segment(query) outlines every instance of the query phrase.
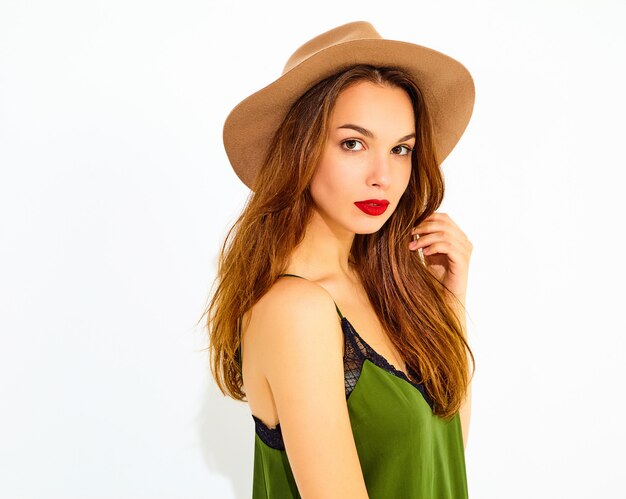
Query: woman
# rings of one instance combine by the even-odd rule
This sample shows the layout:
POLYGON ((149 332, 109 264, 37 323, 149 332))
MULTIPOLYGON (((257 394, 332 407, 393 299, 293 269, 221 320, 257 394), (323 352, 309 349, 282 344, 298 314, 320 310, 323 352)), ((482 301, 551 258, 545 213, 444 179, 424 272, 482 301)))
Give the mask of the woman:
POLYGON ((443 199, 444 185, 440 164, 458 141, 469 121, 474 101, 473 79, 460 63, 436 51, 408 43, 382 39, 369 22, 354 22, 329 30, 306 43, 292 55, 279 79, 243 101, 229 114, 224 127, 224 144, 235 172, 253 191, 241 216, 228 233, 219 262, 217 286, 207 311, 213 374, 222 392, 249 403, 255 425, 253 497, 467 498, 464 451, 469 421, 469 356, 474 360, 465 337, 464 303, 472 244, 449 216, 435 211, 443 199))

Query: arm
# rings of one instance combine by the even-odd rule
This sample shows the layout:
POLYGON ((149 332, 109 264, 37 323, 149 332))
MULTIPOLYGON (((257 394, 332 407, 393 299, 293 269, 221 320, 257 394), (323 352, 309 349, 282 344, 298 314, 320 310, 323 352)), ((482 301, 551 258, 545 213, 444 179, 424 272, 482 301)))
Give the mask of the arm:
POLYGON ((343 356, 343 334, 332 299, 325 290, 316 284, 299 280, 279 280, 267 294, 255 317, 257 327, 264 339, 259 342, 261 367, 271 388, 280 422, 287 455, 299 492, 303 498, 353 498, 360 499, 368 497, 351 427, 345 394, 343 356))
MULTIPOLYGON (((468 388, 467 395, 459 410, 463 436, 464 448, 466 448, 469 430, 471 411, 471 392, 472 386, 470 382, 468 388)), ((458 298, 463 306, 461 308, 455 299, 451 300, 452 304, 460 319, 464 335, 467 341, 466 315, 465 306, 465 295, 458 296, 458 298)), ((469 353, 468 355, 468 366, 469 364, 469 353)))

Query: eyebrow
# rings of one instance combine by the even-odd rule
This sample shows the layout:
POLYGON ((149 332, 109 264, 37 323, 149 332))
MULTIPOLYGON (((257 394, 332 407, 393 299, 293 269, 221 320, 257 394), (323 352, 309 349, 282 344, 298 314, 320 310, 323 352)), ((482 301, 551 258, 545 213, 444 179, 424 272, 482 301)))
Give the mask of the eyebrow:
MULTIPOLYGON (((374 134, 370 131, 360 126, 353 124, 347 123, 336 128, 341 129, 343 128, 348 129, 352 129, 370 138, 375 138, 374 134)), ((405 141, 416 137, 415 133, 411 133, 399 139, 398 138, 398 142, 405 141)))

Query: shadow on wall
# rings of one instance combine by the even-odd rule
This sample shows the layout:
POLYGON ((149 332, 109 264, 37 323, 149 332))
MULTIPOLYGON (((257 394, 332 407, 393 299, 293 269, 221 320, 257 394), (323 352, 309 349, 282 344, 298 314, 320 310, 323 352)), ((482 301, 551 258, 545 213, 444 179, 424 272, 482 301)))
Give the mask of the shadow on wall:
MULTIPOLYGON (((204 392, 200 399, 200 406, 196 421, 196 425, 202 455, 205 463, 211 473, 225 478, 231 485, 235 498, 248 499, 252 494, 252 483, 254 448, 254 423, 247 403, 233 400, 220 392, 211 375, 206 352, 200 352, 207 360, 207 381, 204 392)), ((212 498, 218 496, 208 495, 212 498)))

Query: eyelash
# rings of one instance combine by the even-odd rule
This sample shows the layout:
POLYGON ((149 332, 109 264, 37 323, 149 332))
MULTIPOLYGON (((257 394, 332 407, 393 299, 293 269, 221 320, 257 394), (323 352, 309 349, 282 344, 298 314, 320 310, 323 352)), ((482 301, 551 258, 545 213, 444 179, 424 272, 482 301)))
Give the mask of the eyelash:
MULTIPOLYGON (((403 147, 407 150, 407 154, 397 154, 400 156, 409 156, 413 150, 413 149, 406 145, 398 145, 400 146, 395 146, 394 149, 397 147, 403 147)), ((347 142, 358 142, 362 145, 364 144, 358 139, 347 139, 341 142, 341 146, 342 146, 347 142)), ((350 153, 355 153, 360 151, 350 150, 352 149, 346 149, 342 147, 342 149, 350 153)))

